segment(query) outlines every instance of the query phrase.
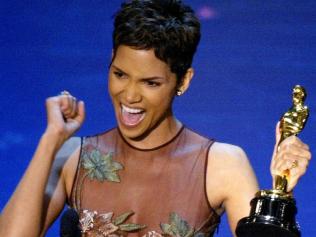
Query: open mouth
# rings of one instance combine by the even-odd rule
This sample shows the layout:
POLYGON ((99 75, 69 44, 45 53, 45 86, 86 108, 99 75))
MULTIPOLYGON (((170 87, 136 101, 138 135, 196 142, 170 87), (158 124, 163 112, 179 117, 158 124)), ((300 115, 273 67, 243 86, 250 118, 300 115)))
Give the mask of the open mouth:
POLYGON ((122 123, 126 126, 136 126, 144 119, 145 115, 145 110, 137 108, 131 108, 121 104, 121 113, 122 123))

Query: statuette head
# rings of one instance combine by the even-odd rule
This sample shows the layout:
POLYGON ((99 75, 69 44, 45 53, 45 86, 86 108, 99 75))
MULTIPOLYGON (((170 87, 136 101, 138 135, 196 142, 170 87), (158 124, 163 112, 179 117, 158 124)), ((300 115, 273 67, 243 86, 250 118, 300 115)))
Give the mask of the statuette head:
POLYGON ((306 98, 306 93, 305 89, 301 86, 300 85, 296 85, 293 89, 293 101, 294 105, 298 105, 299 104, 303 105, 304 102, 306 98))

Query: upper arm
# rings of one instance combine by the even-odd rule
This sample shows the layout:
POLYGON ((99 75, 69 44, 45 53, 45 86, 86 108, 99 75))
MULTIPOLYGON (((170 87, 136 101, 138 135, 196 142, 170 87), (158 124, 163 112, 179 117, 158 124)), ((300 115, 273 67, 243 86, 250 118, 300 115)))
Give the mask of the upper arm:
POLYGON ((209 160, 207 170, 207 193, 210 203, 218 210, 224 209, 227 213, 229 224, 232 231, 234 234, 238 221, 249 214, 250 208, 250 202, 259 188, 257 182, 256 177, 245 153, 241 148, 232 145, 220 143, 215 143, 211 148, 209 155, 209 160))
POLYGON ((80 147, 80 138, 75 137, 69 139, 62 147, 56 155, 51 171, 46 188, 45 193, 43 211, 44 211, 43 216, 44 217, 42 231, 40 236, 44 236, 48 228, 59 215, 63 209, 68 195, 70 194, 72 184, 74 180, 76 170, 79 157, 80 147))

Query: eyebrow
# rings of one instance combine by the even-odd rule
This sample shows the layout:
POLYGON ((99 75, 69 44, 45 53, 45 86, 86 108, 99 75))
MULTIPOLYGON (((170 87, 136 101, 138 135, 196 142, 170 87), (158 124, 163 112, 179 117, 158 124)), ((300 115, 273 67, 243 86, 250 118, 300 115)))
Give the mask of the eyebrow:
MULTIPOLYGON (((156 80, 158 79, 163 80, 167 79, 165 77, 157 76, 151 76, 153 77, 149 77, 141 78, 141 80, 156 80)), ((121 69, 117 66, 113 64, 112 63, 112 67, 117 70, 120 71, 126 75, 129 76, 129 74, 125 72, 125 71, 121 69)))

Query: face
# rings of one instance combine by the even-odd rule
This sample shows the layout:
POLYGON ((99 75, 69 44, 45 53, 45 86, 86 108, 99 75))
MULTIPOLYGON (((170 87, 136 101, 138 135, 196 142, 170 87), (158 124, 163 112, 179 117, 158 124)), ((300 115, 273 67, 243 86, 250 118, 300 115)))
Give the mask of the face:
POLYGON ((138 140, 142 139, 150 134, 162 132, 170 127, 173 120, 171 109, 171 105, 176 91, 176 75, 170 71, 169 66, 164 62, 158 59, 155 55, 153 50, 140 50, 125 46, 118 46, 115 57, 112 62, 109 73, 109 93, 112 100, 118 125, 121 132, 126 139, 138 140))

